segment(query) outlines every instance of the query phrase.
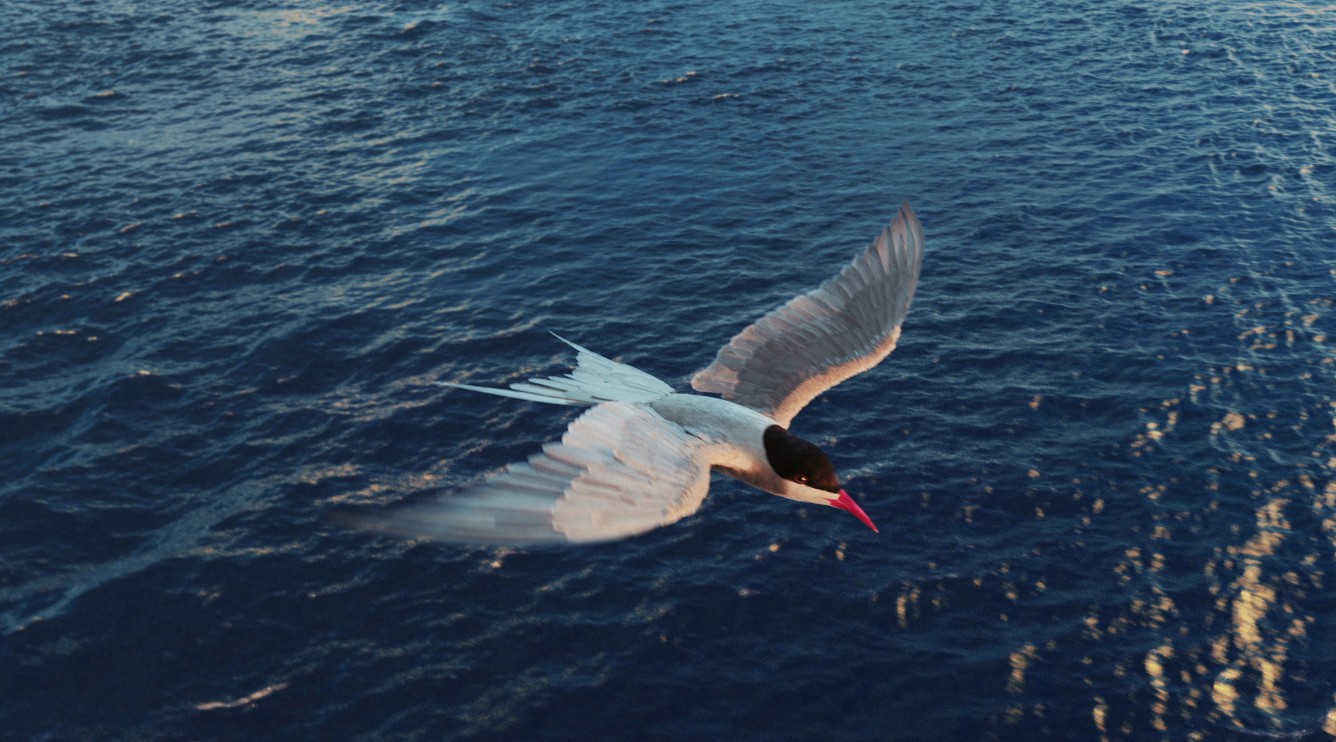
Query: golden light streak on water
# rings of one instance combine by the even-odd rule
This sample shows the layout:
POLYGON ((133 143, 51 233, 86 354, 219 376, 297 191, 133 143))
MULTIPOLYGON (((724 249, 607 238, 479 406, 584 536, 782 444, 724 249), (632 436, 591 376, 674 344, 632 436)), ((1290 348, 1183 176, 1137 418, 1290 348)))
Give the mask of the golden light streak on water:
MULTIPOLYGON (((1175 538, 1188 539, 1223 512, 1219 493, 1244 485, 1251 489, 1255 502, 1251 528, 1237 523, 1229 529, 1241 542, 1224 543, 1200 567, 1216 606, 1204 623, 1219 633, 1208 643, 1175 645, 1190 629, 1181 626, 1173 633, 1162 630, 1158 642, 1142 656, 1142 668, 1151 693, 1145 708, 1149 726, 1161 733, 1173 728, 1175 714, 1202 722, 1203 712, 1213 723, 1264 735, 1298 729, 1306 713, 1297 690, 1306 681, 1303 651, 1319 618, 1303 608, 1310 590, 1322 588, 1325 564, 1335 555, 1320 544, 1336 545, 1336 480, 1313 476, 1312 464, 1329 475, 1336 469, 1336 434, 1320 433, 1308 461, 1299 460, 1291 476, 1278 476, 1262 463, 1278 456, 1270 443, 1285 434, 1311 436, 1314 419, 1336 407, 1336 402, 1292 409, 1252 407, 1253 390, 1244 377, 1269 375, 1259 355, 1309 339, 1321 343, 1309 330, 1321 317, 1292 311, 1280 327, 1258 324, 1251 307, 1238 314, 1251 316, 1239 337, 1250 355, 1196 375, 1184 396, 1141 408, 1142 428, 1131 439, 1128 452, 1137 459, 1179 444, 1171 435, 1196 405, 1215 414, 1203 421, 1220 459, 1203 461, 1200 503, 1175 512, 1173 504, 1191 502, 1175 480, 1143 483, 1138 494, 1153 505, 1151 521, 1144 526, 1145 541, 1129 545, 1115 571, 1121 584, 1130 586, 1152 576, 1140 595, 1129 599, 1125 615, 1109 619, 1094 611, 1086 616, 1083 637, 1098 642, 1126 627, 1177 626, 1183 618, 1153 576, 1177 571, 1186 565, 1165 563, 1175 538), (1301 552, 1313 535, 1307 512, 1318 516, 1319 540, 1301 552)), ((1102 697, 1095 697, 1092 715, 1101 739, 1109 739, 1110 729, 1134 733, 1102 697)), ((1336 737, 1336 707, 1303 728, 1303 734, 1321 730, 1336 737)), ((1335 360, 1325 353, 1308 372, 1295 372, 1305 383, 1335 360)))
POLYGON ((1233 685, 1243 673, 1237 668, 1229 668, 1218 675, 1212 689, 1212 699, 1219 710, 1232 719, 1236 717, 1236 704, 1240 695, 1233 685))
POLYGON ((897 624, 902 629, 907 629, 909 625, 909 620, 911 611, 917 613, 917 605, 920 595, 920 588, 916 586, 907 586, 906 590, 896 597, 896 606, 897 624))
POLYGON ((1107 735, 1107 725, 1109 708, 1104 699, 1100 696, 1095 696, 1095 705, 1092 711, 1093 720, 1100 734, 1100 738, 1102 742, 1109 739, 1107 735))
POLYGON ((1009 660, 1011 670, 1007 685, 1008 692, 1016 694, 1023 694, 1025 687, 1025 674, 1031 663, 1038 658, 1037 646, 1030 644, 1026 644, 1011 653, 1009 660))
MULTIPOLYGON (((1264 628, 1264 622, 1275 622, 1278 593, 1273 579, 1268 579, 1263 570, 1264 559, 1275 555, 1289 534, 1291 526, 1284 510, 1291 500, 1277 497, 1263 503, 1255 512, 1257 531, 1243 546, 1229 548, 1228 553, 1237 557, 1243 571, 1231 587, 1232 599, 1226 599, 1231 618, 1231 633, 1218 639, 1212 647, 1212 656, 1218 663, 1228 666, 1216 676, 1212 691, 1212 698, 1217 708, 1239 728, 1245 725, 1239 718, 1243 695, 1238 686, 1238 682, 1248 677, 1256 691, 1251 706, 1274 718, 1277 728, 1280 723, 1276 715, 1288 708, 1282 687, 1291 637, 1305 634, 1304 619, 1291 620, 1289 631, 1282 633, 1264 628)), ((1293 606, 1283 602, 1278 608, 1285 613, 1293 614, 1293 606)))
POLYGON ((1152 724, 1155 729, 1162 732, 1167 731, 1168 727, 1165 721, 1165 717, 1168 711, 1169 696, 1168 683, 1165 674, 1164 662, 1174 656, 1172 641, 1166 641, 1164 644, 1150 651, 1144 659, 1144 668, 1150 680, 1151 686, 1154 692, 1155 699, 1151 707, 1153 717, 1152 724))

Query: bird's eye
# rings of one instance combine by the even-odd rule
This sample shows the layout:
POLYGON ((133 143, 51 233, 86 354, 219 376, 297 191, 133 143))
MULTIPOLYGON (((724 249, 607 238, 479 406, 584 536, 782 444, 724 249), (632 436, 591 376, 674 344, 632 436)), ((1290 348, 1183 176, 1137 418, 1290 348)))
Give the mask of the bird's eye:
POLYGON ((794 477, 794 480, 796 483, 805 485, 809 482, 809 477, 805 474, 799 474, 794 477))

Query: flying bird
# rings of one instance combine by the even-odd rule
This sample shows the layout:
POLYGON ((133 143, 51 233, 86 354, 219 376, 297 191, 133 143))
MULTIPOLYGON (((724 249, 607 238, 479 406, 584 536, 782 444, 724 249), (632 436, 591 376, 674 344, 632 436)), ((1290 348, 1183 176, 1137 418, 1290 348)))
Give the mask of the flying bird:
POLYGON ((694 390, 720 396, 680 393, 656 377, 556 336, 577 351, 576 368, 564 376, 531 379, 502 389, 439 381, 445 386, 538 402, 591 407, 571 424, 559 442, 551 442, 525 462, 512 465, 462 492, 430 503, 393 509, 364 523, 366 527, 405 536, 453 542, 504 545, 608 541, 633 536, 675 522, 697 511, 707 496, 711 469, 718 469, 761 490, 793 500, 842 508, 876 532, 873 522, 843 488, 831 460, 820 447, 789 432, 790 421, 816 396, 846 379, 872 368, 894 350, 913 297, 922 262, 924 239, 920 221, 906 202, 873 242, 845 268, 813 290, 791 299, 733 337, 690 382, 694 390))

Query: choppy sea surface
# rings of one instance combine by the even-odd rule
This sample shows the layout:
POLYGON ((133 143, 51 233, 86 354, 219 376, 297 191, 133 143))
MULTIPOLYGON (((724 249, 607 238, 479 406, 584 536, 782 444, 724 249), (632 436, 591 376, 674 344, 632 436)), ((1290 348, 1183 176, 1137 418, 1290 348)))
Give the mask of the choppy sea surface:
POLYGON ((451 2, 47 2, 11 0, 0 6, 0 723, 4 739, 1321 740, 1336 734, 1336 7, 1323 2, 451 2), (824 444, 881 535, 843 513, 774 498, 719 476, 701 513, 638 539, 586 548, 509 550, 402 541, 332 526, 329 512, 430 500, 536 451, 578 411, 446 390, 435 379, 494 385, 565 370, 573 358, 550 330, 682 386, 737 330, 846 264, 907 199, 928 234, 924 274, 898 350, 884 364, 824 395, 795 420, 795 432, 824 444))

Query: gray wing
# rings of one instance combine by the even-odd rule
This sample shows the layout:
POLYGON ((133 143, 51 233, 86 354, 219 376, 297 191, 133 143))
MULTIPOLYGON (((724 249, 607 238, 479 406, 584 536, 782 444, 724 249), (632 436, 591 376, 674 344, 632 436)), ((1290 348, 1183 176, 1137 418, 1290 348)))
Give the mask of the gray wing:
POLYGON ((527 461, 511 466, 467 490, 432 503, 396 509, 362 523, 364 527, 408 537, 467 543, 506 545, 608 541, 636 535, 676 521, 698 510, 708 492, 710 469, 707 445, 678 425, 639 405, 612 402, 596 405, 572 423, 559 443, 550 443, 527 461))
POLYGON ((876 365, 894 349, 913 297, 922 261, 924 240, 921 224, 907 202, 862 255, 815 290, 799 296, 771 312, 735 336, 719 353, 711 365, 694 376, 691 384, 696 391, 718 393, 726 399, 766 414, 786 427, 805 405, 829 388, 876 365))

